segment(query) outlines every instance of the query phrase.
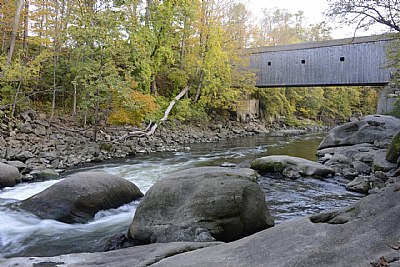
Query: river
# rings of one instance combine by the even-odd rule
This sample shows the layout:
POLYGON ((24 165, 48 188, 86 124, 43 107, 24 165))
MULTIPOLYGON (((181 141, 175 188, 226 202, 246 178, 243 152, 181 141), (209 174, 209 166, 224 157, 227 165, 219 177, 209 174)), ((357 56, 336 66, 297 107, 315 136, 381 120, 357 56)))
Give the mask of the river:
MULTIPOLYGON (((28 198, 52 185, 58 181, 48 181, 26 184, 20 184, 15 187, 0 190, 0 257, 27 256, 49 256, 68 253, 85 251, 90 252, 101 250, 108 237, 121 233, 126 233, 137 206, 140 202, 136 201, 116 209, 98 212, 93 220, 85 224, 67 224, 51 220, 43 220, 23 211, 11 209, 9 204, 28 198)), ((260 136, 236 139, 217 143, 197 144, 192 144, 187 152, 178 152, 143 154, 134 157, 85 166, 67 172, 64 176, 79 171, 95 170, 114 174, 124 178, 136 184, 144 193, 158 180, 173 172, 187 168, 203 166, 218 166, 225 163, 248 167, 253 159, 268 155, 290 155, 315 160, 315 152, 324 134, 314 134, 292 137, 278 137, 260 136)), ((285 179, 264 176, 258 181, 265 193, 268 206, 275 217, 277 223, 318 212, 348 205, 359 199, 362 195, 346 191, 339 179, 332 178, 321 180, 308 178, 292 179, 285 179)))

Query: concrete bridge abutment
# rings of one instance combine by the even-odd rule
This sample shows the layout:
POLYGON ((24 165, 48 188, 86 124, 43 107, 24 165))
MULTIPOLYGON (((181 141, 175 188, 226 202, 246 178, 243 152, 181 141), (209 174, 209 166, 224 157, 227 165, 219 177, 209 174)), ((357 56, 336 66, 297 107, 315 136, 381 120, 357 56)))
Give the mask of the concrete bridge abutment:
POLYGON ((393 111, 396 100, 400 98, 400 85, 395 83, 390 83, 386 85, 385 85, 381 91, 379 93, 377 107, 377 113, 380 114, 391 114, 393 111))

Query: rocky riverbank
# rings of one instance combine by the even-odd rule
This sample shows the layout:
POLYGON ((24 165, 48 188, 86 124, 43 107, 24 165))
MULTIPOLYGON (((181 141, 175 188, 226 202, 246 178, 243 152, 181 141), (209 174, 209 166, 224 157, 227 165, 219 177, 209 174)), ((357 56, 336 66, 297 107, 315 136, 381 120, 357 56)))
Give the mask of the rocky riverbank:
MULTIPOLYGON (((270 130, 265 128, 260 122, 241 123, 225 119, 221 119, 211 122, 206 125, 183 124, 179 122, 167 122, 157 129, 153 135, 141 137, 121 138, 128 133, 139 130, 133 127, 100 126, 97 136, 97 141, 93 142, 94 128, 83 128, 70 121, 62 119, 56 119, 49 123, 45 115, 32 112, 24 112, 18 119, 10 120, 4 117, 0 124, 0 162, 8 165, 0 164, 0 168, 4 173, 9 172, 8 181, 4 186, 11 186, 16 183, 21 182, 38 181, 58 178, 60 173, 73 166, 91 162, 100 162, 108 159, 132 156, 139 153, 147 153, 167 151, 180 151, 188 149, 188 143, 215 142, 228 139, 269 133, 270 130), (17 169, 22 175, 15 175, 15 169, 10 170, 10 165, 17 169)), ((293 132, 297 134, 318 129, 320 127, 304 127, 293 132)), ((284 130, 275 132, 279 135, 289 135, 291 131, 284 130)), ((0 178, 0 189, 2 183, 0 178)))
POLYGON ((338 126, 332 129, 321 143, 318 149, 317 154, 320 163, 333 169, 339 176, 344 178, 347 183, 346 188, 349 190, 367 194, 384 187, 396 181, 400 173, 399 142, 400 120, 391 116, 375 115, 371 115, 364 118, 338 126))
MULTIPOLYGON (((333 128, 320 145, 318 153, 320 163, 310 162, 297 158, 282 156, 271 156, 254 160, 251 167, 261 173, 274 172, 294 179, 301 176, 320 179, 337 174, 348 181, 347 189, 352 190, 359 179, 365 179, 363 190, 357 190, 371 195, 348 207, 274 225, 257 181, 258 174, 249 169, 213 167, 194 168, 175 173, 157 182, 145 195, 138 207, 128 232, 130 241, 136 244, 151 244, 99 253, 82 253, 49 257, 33 257, 0 259, 0 266, 37 266, 41 265, 68 266, 274 266, 400 266, 400 247, 398 223, 400 219, 400 165, 399 138, 400 120, 390 116, 374 115, 333 128)), ((82 174, 80 180, 68 181, 75 184, 78 191, 87 191, 80 184, 88 178, 82 178, 90 173, 82 174)), ((93 212, 80 204, 81 210, 66 211, 74 215, 84 213, 93 216, 93 212)), ((57 194, 57 184, 48 189, 57 194)), ((36 201, 41 193, 26 201, 36 201)), ((93 187, 98 182, 94 179, 89 187, 93 187)), ((115 247, 124 247, 124 241, 115 247)))

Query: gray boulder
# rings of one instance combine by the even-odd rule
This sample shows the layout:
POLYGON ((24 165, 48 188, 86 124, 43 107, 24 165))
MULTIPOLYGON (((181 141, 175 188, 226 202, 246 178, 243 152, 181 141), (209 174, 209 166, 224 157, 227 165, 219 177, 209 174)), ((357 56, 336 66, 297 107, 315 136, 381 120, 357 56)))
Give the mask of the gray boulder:
POLYGON ((371 167, 367 164, 363 162, 359 161, 355 161, 351 163, 350 166, 351 167, 358 171, 359 173, 366 174, 370 174, 371 172, 371 167))
POLYGON ((257 173, 250 169, 235 169, 220 167, 200 167, 177 172, 159 181, 148 191, 136 210, 134 218, 130 226, 128 235, 137 244, 143 244, 159 242, 192 241, 210 241, 214 240, 225 241, 232 241, 273 226, 273 219, 270 215, 265 201, 265 197, 260 187, 256 182, 257 173))
POLYGON ((347 190, 362 193, 366 195, 371 188, 371 178, 373 177, 367 176, 358 176, 352 181, 347 184, 346 187, 347 190))
POLYGON ((373 170, 375 171, 379 171, 388 172, 394 169, 396 169, 397 165, 398 164, 392 163, 386 160, 386 150, 378 150, 375 155, 374 157, 373 166, 373 170))
POLYGON ((234 266, 238 267, 253 266, 293 267, 298 266, 340 267, 347 266, 357 267, 374 266, 386 266, 384 265, 370 265, 380 261, 381 257, 390 262, 390 266, 400 263, 398 250, 400 230, 398 223, 400 219, 400 196, 399 189, 391 188, 376 194, 370 195, 345 209, 287 222, 235 242, 220 245, 174 256, 161 261, 151 266, 234 266))
POLYGON ((282 155, 284 156, 268 156, 256 159, 251 164, 251 168, 259 171, 265 173, 280 173, 288 177, 295 178, 301 176, 310 176, 318 178, 325 177, 329 175, 334 174, 334 171, 329 167, 322 164, 301 158, 294 157, 288 156, 282 155))
POLYGON ((21 181, 21 175, 16 167, 3 163, 0 162, 0 189, 1 189, 5 187, 10 187, 14 186, 21 181))
POLYGON ((369 115, 359 121, 347 123, 333 128, 319 146, 319 149, 341 146, 349 146, 357 144, 366 143, 372 144, 377 141, 383 141, 388 139, 392 139, 395 134, 400 130, 400 119, 391 116, 377 115, 369 115))
POLYGON ((124 179, 109 174, 98 172, 84 172, 74 174, 67 178, 55 184, 43 191, 21 202, 20 207, 25 210, 45 219, 52 219, 67 223, 83 223, 93 218, 96 212, 117 207, 130 202, 143 196, 139 189, 132 183, 124 179))

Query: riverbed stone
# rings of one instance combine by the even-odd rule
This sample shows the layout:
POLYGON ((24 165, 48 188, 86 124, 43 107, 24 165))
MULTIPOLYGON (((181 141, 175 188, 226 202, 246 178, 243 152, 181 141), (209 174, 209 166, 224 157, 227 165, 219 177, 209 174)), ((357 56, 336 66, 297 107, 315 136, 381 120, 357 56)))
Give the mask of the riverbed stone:
POLYGON ((27 165, 24 163, 20 161, 7 161, 7 165, 8 164, 15 167, 20 171, 25 170, 23 169, 27 168, 27 165))
POLYGON ((350 167, 354 168, 354 169, 360 173, 365 174, 370 174, 371 172, 371 167, 367 164, 363 162, 359 161, 353 161, 352 163, 351 161, 350 167))
POLYGON ((242 168, 206 167, 198 167, 177 172, 157 182, 148 191, 136 210, 134 218, 130 226, 128 236, 137 244, 143 244, 159 242, 192 241, 210 241, 214 240, 225 241, 232 241, 273 226, 274 222, 266 205, 264 193, 256 181, 258 175, 254 170, 242 168))
POLYGON ((16 167, 0 162, 0 189, 4 188, 5 187, 10 187, 14 186, 21 181, 21 175, 16 167))
POLYGON ((33 158, 36 156, 30 151, 24 150, 22 151, 15 156, 15 159, 18 160, 25 162, 27 160, 31 158, 33 158))
POLYGON ((400 119, 391 116, 381 115, 370 115, 365 117, 361 121, 351 122, 337 126, 333 128, 319 146, 319 149, 342 146, 349 146, 357 144, 366 143, 374 144, 374 142, 387 140, 392 138, 400 129, 400 119))
POLYGON ((381 171, 388 172, 396 168, 398 164, 392 163, 386 160, 386 150, 380 150, 378 151, 377 151, 374 157, 373 166, 373 170, 376 171, 381 171))
POLYGON ((276 155, 274 156, 268 156, 256 159, 251 164, 251 168, 261 172, 262 173, 280 173, 288 177, 295 178, 301 176, 309 176, 313 177, 318 178, 326 177, 334 174, 333 169, 329 167, 322 164, 301 158, 283 155, 276 155))
POLYGON ((347 184, 346 187, 347 190, 361 193, 365 194, 369 193, 368 192, 371 188, 371 177, 369 176, 358 176, 352 181, 347 184))
POLYGON ((137 186, 126 180, 110 174, 98 172, 83 172, 74 174, 55 184, 43 191, 21 202, 20 207, 25 210, 32 213, 41 218, 46 219, 52 219, 67 223, 84 223, 93 218, 96 212, 117 207, 130 202, 143 196, 137 186))
POLYGON ((30 174, 35 181, 42 181, 55 180, 60 178, 60 174, 56 171, 52 169, 46 169, 42 170, 35 170, 31 172, 30 173, 30 174))

